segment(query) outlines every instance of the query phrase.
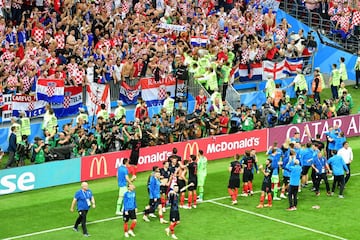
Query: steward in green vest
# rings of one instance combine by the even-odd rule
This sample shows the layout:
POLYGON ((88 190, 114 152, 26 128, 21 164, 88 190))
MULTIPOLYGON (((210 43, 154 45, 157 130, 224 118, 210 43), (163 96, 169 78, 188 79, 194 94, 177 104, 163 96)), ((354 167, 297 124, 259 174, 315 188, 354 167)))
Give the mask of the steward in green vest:
POLYGON ((31 134, 30 117, 29 119, 26 115, 26 113, 27 112, 23 111, 21 112, 20 113, 20 121, 21 131, 21 135, 23 135, 30 136, 31 134))
POLYGON ((222 100, 224 101, 226 97, 226 93, 228 86, 230 78, 230 74, 232 69, 231 66, 231 61, 230 63, 229 61, 222 65, 221 70, 223 82, 222 93, 222 100))
POLYGON ((85 110, 84 108, 79 108, 79 114, 76 119, 76 124, 85 124, 89 122, 88 115, 85 110))
POLYGON ((345 58, 344 57, 340 57, 340 67, 339 65, 340 81, 342 82, 348 80, 348 76, 346 66, 344 62, 345 62, 345 58))
POLYGON ((115 110, 114 115, 115 115, 115 119, 118 120, 119 120, 124 116, 126 116, 126 110, 123 106, 123 102, 120 100, 117 101, 118 106, 115 110))
POLYGON ((106 111, 106 106, 105 104, 101 104, 101 106, 100 104, 101 110, 98 112, 97 117, 101 117, 99 116, 103 117, 103 118, 106 122, 109 118, 109 114, 107 110, 106 111))
POLYGON ((331 88, 332 95, 333 99, 337 99, 339 98, 338 93, 338 88, 340 85, 340 73, 338 69, 336 64, 332 64, 332 70, 331 75, 329 81, 331 88))

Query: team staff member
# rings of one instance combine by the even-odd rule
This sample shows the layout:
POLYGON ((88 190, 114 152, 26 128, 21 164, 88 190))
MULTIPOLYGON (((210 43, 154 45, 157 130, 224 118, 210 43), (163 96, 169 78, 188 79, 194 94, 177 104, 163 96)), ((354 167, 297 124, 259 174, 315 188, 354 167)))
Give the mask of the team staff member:
POLYGON ((204 184, 206 179, 207 173, 207 159, 204 155, 204 154, 203 150, 199 150, 198 157, 198 170, 197 175, 199 194, 199 201, 203 201, 204 191, 204 184))
POLYGON ((338 155, 340 155, 343 159, 348 168, 348 173, 346 174, 345 181, 345 185, 349 181, 351 172, 350 165, 353 160, 353 153, 352 149, 347 141, 346 140, 343 144, 343 147, 338 151, 338 155))
POLYGON ((77 232, 78 230, 78 225, 81 223, 82 228, 84 236, 86 237, 90 236, 88 233, 86 225, 86 219, 88 211, 88 209, 89 211, 91 204, 94 209, 95 207, 95 200, 91 190, 88 189, 88 183, 86 182, 82 182, 81 187, 81 189, 76 192, 73 200, 71 206, 70 211, 73 212, 74 210, 75 204, 77 204, 77 210, 79 215, 75 222, 73 229, 73 230, 77 232))
POLYGON ((134 232, 133 232, 137 222, 136 217, 137 208, 136 199, 135 187, 134 185, 130 183, 128 187, 128 191, 124 193, 124 211, 123 215, 124 225, 124 234, 126 238, 128 238, 130 234, 131 236, 136 237, 135 236, 134 232), (131 218, 132 222, 130 227, 130 230, 128 230, 128 223, 131 218))
POLYGON ((198 169, 197 156, 193 155, 189 155, 191 160, 188 165, 188 170, 189 174, 188 179, 189 186, 191 183, 191 185, 188 190, 188 204, 187 209, 196 208, 197 206, 197 195, 196 191, 198 183, 197 180, 197 173, 198 169))
POLYGON ((326 158, 323 155, 321 151, 317 151, 319 152, 315 153, 318 156, 314 156, 312 167, 315 171, 314 185, 316 197, 320 195, 320 191, 319 188, 321 180, 324 180, 326 186, 327 194, 330 195, 330 189, 326 172, 329 168, 326 158))
POLYGON ((302 167, 299 165, 300 163, 298 159, 296 159, 296 152, 292 150, 291 150, 290 154, 290 158, 289 162, 286 167, 290 172, 290 181, 288 197, 289 202, 289 206, 288 211, 292 211, 297 210, 297 195, 299 188, 300 178, 302 170, 302 167))
POLYGON ((272 170, 271 163, 271 159, 268 158, 266 161, 265 170, 261 164, 259 167, 260 169, 264 175, 264 179, 263 180, 261 194, 260 198, 260 202, 257 208, 270 207, 272 207, 272 203, 271 186, 271 180, 272 170), (265 194, 267 194, 268 198, 268 204, 265 204, 264 206, 265 194))
POLYGON ((230 173, 230 177, 228 185, 228 192, 232 200, 232 204, 234 205, 237 204, 238 188, 239 190, 240 184, 240 176, 242 169, 240 162, 240 155, 236 153, 234 161, 231 162, 229 167, 228 170, 230 173))
POLYGON ((332 172, 334 176, 334 179, 332 187, 332 191, 331 195, 333 195, 335 190, 335 188, 338 184, 340 187, 339 199, 340 198, 344 198, 343 194, 345 181, 344 176, 344 169, 346 172, 346 174, 349 174, 349 171, 343 159, 339 154, 338 156, 336 151, 333 151, 333 155, 332 157, 328 159, 328 163, 330 167, 331 165, 332 172))
POLYGON ((131 180, 128 175, 128 171, 127 167, 128 163, 128 159, 126 158, 123 159, 123 163, 122 165, 118 167, 117 173, 117 177, 119 190, 119 196, 117 202, 116 213, 114 214, 118 215, 122 215, 124 196, 124 195, 127 190, 127 184, 131 184, 131 180))

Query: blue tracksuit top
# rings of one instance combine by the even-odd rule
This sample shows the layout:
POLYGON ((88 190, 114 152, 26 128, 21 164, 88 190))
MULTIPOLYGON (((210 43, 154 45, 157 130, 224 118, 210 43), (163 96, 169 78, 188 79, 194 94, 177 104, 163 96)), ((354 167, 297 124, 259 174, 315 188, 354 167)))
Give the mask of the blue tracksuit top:
POLYGON ((326 167, 327 159, 325 157, 321 157, 321 158, 316 157, 315 159, 314 157, 313 163, 315 167, 319 172, 316 174, 321 174, 326 172, 326 167))
POLYGON ((345 163, 342 157, 338 155, 335 155, 329 159, 328 160, 328 164, 331 165, 332 169, 333 175, 336 176, 344 175, 344 169, 347 173, 348 169, 348 168, 345 163))
POLYGON ((305 148, 300 151, 300 161, 302 166, 311 166, 314 152, 311 148, 305 148))
POLYGON ((134 191, 127 191, 126 193, 125 191, 124 198, 124 211, 135 210, 133 209, 137 208, 136 199, 136 195, 134 191))
POLYGON ((153 176, 151 176, 149 184, 149 191, 150 199, 160 198, 160 183, 161 185, 160 179, 158 179, 153 176))

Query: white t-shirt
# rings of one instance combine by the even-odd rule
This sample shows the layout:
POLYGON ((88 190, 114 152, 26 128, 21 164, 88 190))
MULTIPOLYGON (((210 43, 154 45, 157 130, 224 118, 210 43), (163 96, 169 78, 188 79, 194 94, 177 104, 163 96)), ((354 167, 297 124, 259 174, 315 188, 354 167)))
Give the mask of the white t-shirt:
POLYGON ((350 163, 353 159, 353 154, 351 146, 350 148, 349 146, 346 150, 344 147, 340 149, 339 150, 337 153, 340 157, 341 156, 346 164, 350 164, 350 163))

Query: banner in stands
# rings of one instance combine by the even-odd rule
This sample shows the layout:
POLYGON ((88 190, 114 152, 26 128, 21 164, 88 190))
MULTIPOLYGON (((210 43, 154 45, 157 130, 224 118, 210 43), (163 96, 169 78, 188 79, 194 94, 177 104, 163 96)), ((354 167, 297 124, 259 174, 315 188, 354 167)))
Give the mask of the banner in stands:
MULTIPOLYGON (((165 98, 168 91, 171 93, 171 97, 175 95, 176 81, 175 77, 171 76, 173 75, 169 75, 163 78, 161 76, 160 78, 157 82, 154 77, 148 78, 144 78, 140 79, 141 85, 141 94, 142 98, 146 101, 148 107, 151 106, 155 106, 162 105, 165 98)), ((182 81, 178 80, 177 89, 178 87, 178 92, 183 92, 184 86, 184 81, 182 81)))
POLYGON ((10 94, 4 94, 0 93, 0 106, 2 114, 1 113, 2 122, 9 121, 11 121, 10 120, 12 116, 12 96, 14 95, 10 94))
MULTIPOLYGON (((233 134, 216 136, 189 141, 143 148, 140 149, 140 154, 137 171, 140 172, 150 170, 156 165, 161 166, 163 161, 167 160, 172 153, 172 150, 175 146, 178 150, 178 154, 184 159, 189 159, 191 154, 197 154, 200 149, 204 150, 204 155, 210 160, 214 160, 232 156, 236 154, 242 154, 247 149, 254 149, 257 151, 265 151, 267 146, 267 130, 265 129, 248 132, 244 132, 233 134)), ((81 181, 115 176, 117 172, 117 167, 121 165, 122 159, 130 156, 130 150, 123 151, 82 157, 81 162, 81 181)))
POLYGON ((38 164, 21 167, 7 169, 1 170, 0 183, 0 195, 26 191, 49 187, 61 185, 78 182, 80 181, 80 157, 75 159, 66 160, 60 161, 56 161, 42 164, 38 164))
POLYGON ((139 82, 134 86, 132 87, 127 84, 123 81, 121 83, 120 90, 119 99, 123 101, 123 103, 130 105, 132 104, 136 104, 137 102, 137 100, 141 93, 141 81, 137 81, 139 82))
POLYGON ((93 82, 86 86, 86 95, 87 93, 86 99, 86 103, 88 112, 90 116, 95 115, 101 110, 100 106, 102 105, 100 104, 105 104, 108 111, 110 114, 111 109, 110 104, 110 90, 109 85, 95 83, 93 82))
POLYGON ((340 129, 344 132, 346 137, 358 136, 360 133, 360 114, 355 114, 357 115, 352 115, 339 117, 330 119, 304 123, 280 126, 268 129, 269 133, 269 141, 268 145, 272 144, 276 141, 281 145, 288 138, 293 137, 295 132, 299 132, 302 144, 310 140, 308 135, 307 137, 307 128, 310 133, 311 137, 315 138, 316 134, 320 134, 322 141, 326 140, 325 133, 328 132, 329 127, 333 126, 338 125, 340 129))
POLYGON ((250 81, 257 81, 262 80, 262 74, 263 70, 262 63, 253 63, 249 66, 245 64, 239 64, 238 68, 234 70, 230 81, 231 83, 238 80, 241 82, 250 81))
POLYGON ((29 117, 34 117, 39 116, 45 113, 45 106, 48 102, 41 100, 37 100, 35 95, 17 94, 18 95, 13 95, 12 100, 12 115, 18 117, 21 111, 25 111, 26 115, 29 117))
POLYGON ((54 109, 55 114, 58 118, 65 117, 71 115, 77 114, 78 112, 79 107, 83 106, 82 105, 83 100, 82 95, 82 86, 65 86, 64 91, 64 99, 63 103, 59 104, 52 104, 52 108, 54 109))
POLYGON ((38 79, 36 86, 37 98, 38 100, 42 100, 46 101, 50 103, 63 103, 64 99, 64 80, 60 79, 38 79))
POLYGON ((292 59, 288 59, 288 58, 278 62, 274 62, 265 60, 264 62, 263 60, 263 79, 267 79, 268 76, 272 76, 274 80, 275 79, 280 79, 288 77, 286 76, 291 76, 296 75, 296 69, 302 69, 303 65, 303 60, 300 58, 292 59))

